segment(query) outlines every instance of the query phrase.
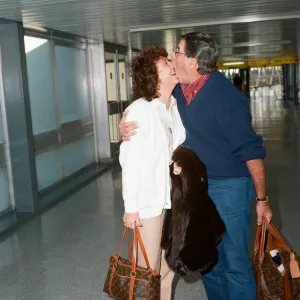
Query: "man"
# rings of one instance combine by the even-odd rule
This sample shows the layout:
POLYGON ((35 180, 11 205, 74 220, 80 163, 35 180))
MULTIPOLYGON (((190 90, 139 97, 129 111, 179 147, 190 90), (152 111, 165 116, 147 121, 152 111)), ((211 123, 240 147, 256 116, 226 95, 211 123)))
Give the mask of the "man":
MULTIPOLYGON (((218 247, 219 262, 210 272, 202 276, 208 299, 213 300, 256 300, 256 286, 251 262, 248 255, 250 244, 250 222, 251 202, 254 195, 253 182, 256 190, 256 198, 257 224, 261 225, 263 216, 270 222, 272 215, 267 196, 263 161, 266 151, 262 144, 262 139, 255 134, 252 127, 248 101, 244 94, 235 88, 229 80, 216 70, 218 51, 216 43, 209 35, 198 33, 191 33, 184 35, 173 54, 173 63, 180 82, 176 87, 173 94, 177 100, 179 112, 186 130, 187 138, 185 144, 195 151, 201 160, 206 164, 209 181, 209 193, 217 208, 226 226, 227 231, 218 247)), ((120 129, 125 140, 129 139, 136 127, 134 123, 126 123, 123 118, 120 124, 120 129)))

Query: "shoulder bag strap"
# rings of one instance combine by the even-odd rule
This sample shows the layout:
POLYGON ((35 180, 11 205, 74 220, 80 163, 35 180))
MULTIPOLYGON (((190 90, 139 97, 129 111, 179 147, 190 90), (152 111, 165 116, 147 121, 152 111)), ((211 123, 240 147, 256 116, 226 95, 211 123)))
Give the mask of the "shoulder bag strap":
POLYGON ((150 269, 150 265, 146 251, 141 237, 140 234, 138 227, 136 226, 134 230, 134 246, 133 244, 134 250, 134 254, 135 254, 132 259, 132 269, 130 274, 130 278, 129 295, 129 300, 133 300, 134 294, 134 285, 136 277, 137 258, 138 250, 138 244, 139 244, 146 263, 147 269, 150 269))
POLYGON ((128 228, 126 227, 125 226, 121 242, 117 256, 116 266, 118 264, 119 258, 120 257, 123 244, 125 237, 128 232, 129 235, 128 230, 128 228))

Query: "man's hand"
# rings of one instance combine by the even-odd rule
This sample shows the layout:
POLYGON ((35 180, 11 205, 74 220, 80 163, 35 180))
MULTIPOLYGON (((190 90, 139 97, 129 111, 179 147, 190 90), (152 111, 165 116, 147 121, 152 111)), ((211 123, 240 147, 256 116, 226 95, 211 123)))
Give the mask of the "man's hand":
POLYGON ((135 131, 138 127, 138 126, 136 122, 126 122, 126 117, 129 111, 125 110, 122 118, 119 125, 120 132, 122 136, 122 140, 125 141, 130 141, 130 137, 136 134, 136 131, 135 131))
POLYGON ((130 228, 133 229, 137 226, 140 227, 142 227, 142 225, 140 221, 139 215, 138 211, 137 213, 124 213, 123 219, 124 223, 125 226, 130 228))
POLYGON ((175 162, 174 161, 173 168, 173 173, 176 175, 180 175, 180 174, 182 170, 182 168, 175 162))
POLYGON ((257 201, 256 207, 257 217, 257 225, 261 225, 262 223, 263 217, 265 217, 269 223, 271 222, 272 214, 273 214, 269 204, 269 202, 267 202, 257 201))
MULTIPOLYGON (((266 197, 267 193, 266 192, 266 185, 265 172, 264 165, 262 159, 255 159, 246 162, 248 168, 253 180, 256 192, 257 197, 262 199, 266 197)), ((264 217, 269 221, 267 222, 271 222, 272 215, 272 211, 271 209, 268 201, 265 202, 261 201, 257 201, 256 209, 257 215, 257 224, 261 226, 263 218, 264 217)))

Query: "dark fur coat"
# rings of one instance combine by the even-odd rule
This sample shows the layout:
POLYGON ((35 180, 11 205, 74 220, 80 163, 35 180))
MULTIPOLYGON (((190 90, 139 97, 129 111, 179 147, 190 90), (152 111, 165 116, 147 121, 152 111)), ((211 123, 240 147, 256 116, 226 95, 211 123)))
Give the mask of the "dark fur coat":
POLYGON ((173 165, 171 165, 170 170, 172 185, 171 193, 172 209, 166 210, 165 215, 161 245, 165 252, 165 256, 169 267, 177 273, 183 276, 190 272, 199 271, 203 273, 211 269, 217 262, 217 245, 225 231, 225 226, 218 213, 214 204, 208 194, 208 180, 205 166, 193 151, 187 147, 180 146, 174 151, 172 159, 175 162, 182 168, 181 175, 173 175, 173 165))

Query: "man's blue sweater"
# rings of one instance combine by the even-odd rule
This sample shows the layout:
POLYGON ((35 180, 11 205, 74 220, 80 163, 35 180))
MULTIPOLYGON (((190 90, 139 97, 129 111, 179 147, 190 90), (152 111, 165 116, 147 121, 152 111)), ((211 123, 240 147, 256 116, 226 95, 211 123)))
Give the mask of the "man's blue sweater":
POLYGON ((240 91, 224 76, 219 71, 215 71, 201 89, 189 105, 187 104, 180 85, 177 85, 173 94, 177 100, 179 112, 187 133, 187 138, 185 144, 197 153, 198 157, 203 161, 207 168, 208 179, 220 179, 244 177, 250 176, 246 163, 246 161, 257 159, 262 159, 266 156, 266 151, 263 145, 261 137, 257 136, 252 127, 252 120, 247 97, 240 91))

